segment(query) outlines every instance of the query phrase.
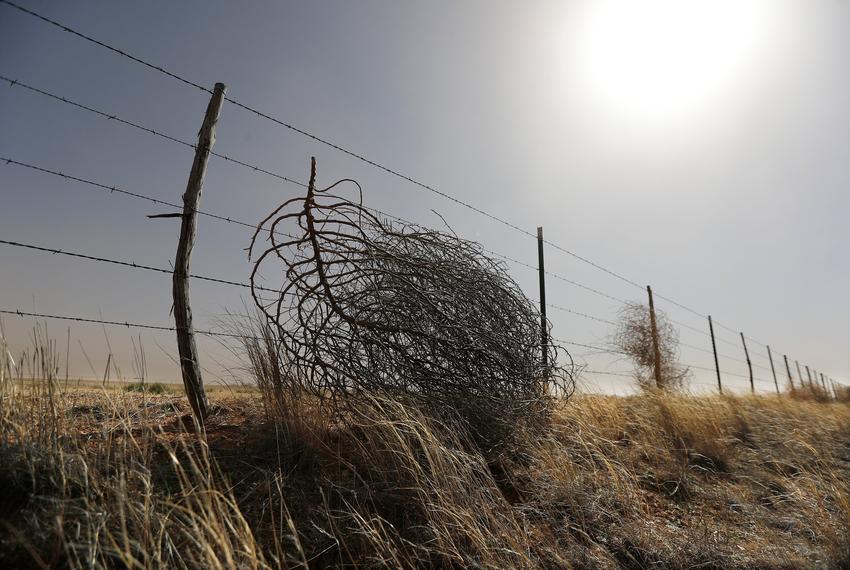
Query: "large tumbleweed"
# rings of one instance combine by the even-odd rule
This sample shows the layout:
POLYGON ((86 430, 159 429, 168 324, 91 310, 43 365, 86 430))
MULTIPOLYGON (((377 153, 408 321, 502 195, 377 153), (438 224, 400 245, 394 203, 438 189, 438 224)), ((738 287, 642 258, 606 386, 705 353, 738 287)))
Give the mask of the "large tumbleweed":
POLYGON ((569 372, 558 364, 560 348, 541 344, 542 331, 539 313, 507 273, 504 265, 486 256, 479 245, 444 232, 383 220, 362 206, 362 190, 356 202, 330 192, 344 183, 360 186, 349 178, 317 190, 314 159, 306 196, 289 199, 262 221, 252 239, 248 257, 253 256, 261 231, 267 234, 268 245, 255 259, 251 280, 253 298, 277 332, 288 374, 333 410, 342 412, 357 395, 382 393, 414 400, 432 412, 452 414, 464 422, 480 445, 496 445, 516 429, 544 420, 554 400, 567 398, 573 386, 569 372), (270 270, 273 261, 283 270, 284 285, 269 299, 258 275, 270 270))

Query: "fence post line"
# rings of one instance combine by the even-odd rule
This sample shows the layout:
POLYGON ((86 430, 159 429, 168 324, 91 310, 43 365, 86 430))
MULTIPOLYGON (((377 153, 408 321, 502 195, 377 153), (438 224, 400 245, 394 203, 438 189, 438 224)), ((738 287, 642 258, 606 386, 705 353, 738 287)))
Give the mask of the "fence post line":
POLYGON ((795 359, 795 364, 798 374, 798 378, 801 390, 803 388, 805 384, 801 374, 801 369, 798 360, 795 359))
POLYGON ((795 390, 794 389, 794 386, 791 372, 790 367, 788 361, 787 355, 783 354, 783 357, 790 386, 791 391, 795 390))
POLYGON ((751 387, 751 392, 755 393, 753 372, 750 358, 744 336, 743 332, 740 332, 740 335, 742 342, 749 371, 749 376, 751 387))
POLYGON ((721 394, 723 393, 722 386, 718 357, 713 326, 712 317, 708 314, 708 319, 711 339, 714 358, 716 373, 717 377, 718 389, 721 394))
POLYGON ((549 342, 548 335, 548 326, 546 310, 545 277, 543 227, 537 227, 538 258, 539 284, 540 311, 541 319, 541 347, 543 370, 545 371, 548 367, 548 346, 549 342))
POLYGON ((184 387, 192 409, 195 421, 201 428, 208 413, 208 403, 204 388, 192 321, 192 315, 189 294, 190 259, 197 233, 197 213, 210 151, 215 141, 215 130, 221 112, 226 86, 222 83, 216 83, 198 135, 198 143, 195 148, 195 154, 183 201, 182 222, 173 275, 173 307, 175 321, 178 347, 184 387))
POLYGON ((777 395, 780 395, 780 391, 779 387, 773 359, 772 358, 772 354, 769 345, 766 345, 768 355, 770 363, 772 373, 776 389, 777 395))
POLYGON ((657 325, 654 303, 651 287, 648 284, 646 288, 648 294, 651 330, 654 354, 654 372, 656 388, 661 388, 663 385, 663 381, 661 375, 661 360, 659 343, 657 325))

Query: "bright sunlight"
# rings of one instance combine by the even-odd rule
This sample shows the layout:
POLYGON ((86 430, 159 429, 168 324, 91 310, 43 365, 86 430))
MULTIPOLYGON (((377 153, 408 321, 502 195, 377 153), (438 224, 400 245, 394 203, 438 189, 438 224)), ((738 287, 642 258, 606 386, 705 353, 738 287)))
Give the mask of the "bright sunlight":
POLYGON ((767 17, 771 14, 766 5, 749 1, 723 0, 646 0, 639 2, 599 0, 589 7, 579 44, 582 79, 595 103, 631 122, 662 125, 690 119, 709 109, 725 95, 734 93, 737 84, 756 63, 763 48, 767 17))

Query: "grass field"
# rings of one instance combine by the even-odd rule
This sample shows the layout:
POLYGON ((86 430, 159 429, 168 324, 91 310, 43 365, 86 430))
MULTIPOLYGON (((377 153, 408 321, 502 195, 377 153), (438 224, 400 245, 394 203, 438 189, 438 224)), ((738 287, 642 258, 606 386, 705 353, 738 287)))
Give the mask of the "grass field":
POLYGON ((359 567, 584 568, 739 568, 846 567, 850 562, 850 405, 816 400, 808 394, 754 397, 697 397, 650 394, 635 397, 577 396, 556 413, 547 431, 524 434, 519 447, 492 457, 478 452, 457 430, 394 401, 376 399, 357 406, 346 425, 329 423, 309 401, 300 401, 285 413, 270 413, 259 391, 218 389, 210 396, 215 405, 203 438, 194 433, 186 400, 170 386, 164 393, 86 386, 63 389, 60 382, 5 380, 0 398, 0 567, 246 568, 355 566, 359 567))

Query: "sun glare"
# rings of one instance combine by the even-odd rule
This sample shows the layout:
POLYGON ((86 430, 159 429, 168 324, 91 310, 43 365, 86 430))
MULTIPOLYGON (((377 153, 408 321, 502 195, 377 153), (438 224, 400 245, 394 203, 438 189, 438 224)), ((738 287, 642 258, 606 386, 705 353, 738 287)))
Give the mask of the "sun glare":
POLYGON ((768 10, 759 10, 753 0, 596 0, 590 5, 580 40, 580 77, 595 105, 599 104, 633 122, 668 123, 692 117, 712 107, 713 103, 735 91, 736 85, 757 60, 768 10))

